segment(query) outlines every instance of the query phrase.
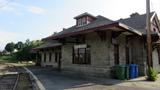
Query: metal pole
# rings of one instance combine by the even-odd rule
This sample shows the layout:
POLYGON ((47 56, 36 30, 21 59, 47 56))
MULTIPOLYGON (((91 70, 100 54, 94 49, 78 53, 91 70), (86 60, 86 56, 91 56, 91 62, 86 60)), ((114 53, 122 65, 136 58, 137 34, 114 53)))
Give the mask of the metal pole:
POLYGON ((150 19, 150 0, 146 0, 146 22, 147 30, 146 28, 147 34, 147 60, 148 68, 151 67, 152 67, 152 44, 151 37, 151 33, 150 28, 151 30, 150 26, 151 28, 150 19))

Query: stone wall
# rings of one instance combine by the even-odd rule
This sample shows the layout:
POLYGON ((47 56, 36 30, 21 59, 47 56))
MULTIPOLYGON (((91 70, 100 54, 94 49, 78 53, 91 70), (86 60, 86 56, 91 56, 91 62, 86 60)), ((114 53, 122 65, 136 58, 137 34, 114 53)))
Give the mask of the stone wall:
POLYGON ((146 71, 146 58, 147 60, 146 56, 147 58, 146 53, 145 43, 142 38, 143 37, 135 36, 133 38, 132 36, 129 42, 130 52, 130 62, 134 64, 137 64, 138 66, 139 71, 139 75, 145 75, 146 71))
MULTIPOLYGON (((62 69, 67 71, 71 71, 80 73, 84 75, 90 75, 97 76, 110 77, 111 68, 115 65, 114 62, 114 44, 113 44, 111 31, 107 31, 106 33, 106 37, 107 36, 105 41, 102 41, 96 32, 88 34, 86 34, 86 44, 90 46, 91 58, 91 64, 87 65, 73 64, 72 62, 73 46, 77 44, 66 44, 62 45, 61 53, 62 51, 62 60, 61 58, 62 65, 62 69)), ((145 43, 142 38, 137 36, 132 36, 134 37, 130 37, 128 44, 129 48, 130 63, 138 64, 139 71, 139 75, 144 75, 146 71, 146 48, 145 43)), ((126 45, 126 36, 123 34, 121 34, 115 38, 116 44, 120 45, 119 46, 119 57, 120 65, 125 65, 126 63, 126 53, 125 49, 126 45)), ((42 60, 41 65, 43 66, 50 65, 54 67, 58 67, 58 65, 59 64, 55 63, 55 51, 53 50, 46 50, 46 51, 40 52, 42 56, 42 60), (52 52, 52 58, 51 62, 49 62, 49 52, 52 52), (46 62, 44 62, 44 52, 46 53, 46 62)), ((157 69, 160 70, 157 64, 157 56, 158 55, 154 54, 154 67, 155 65, 157 69)))
POLYGON ((157 49, 155 48, 152 53, 153 66, 153 67, 156 71, 160 73, 160 66, 159 62, 157 49))
MULTIPOLYGON (((106 32, 106 41, 101 41, 101 40, 97 33, 91 33, 86 35, 86 44, 89 45, 90 45, 91 53, 91 65, 86 65, 72 64, 72 51, 74 44, 66 44, 62 46, 62 69, 67 70, 80 72, 86 75, 101 76, 110 77, 110 71, 112 66, 114 66, 114 46, 111 42, 111 32, 107 31, 109 32, 106 32)), ((119 45, 119 54, 120 64, 125 64, 125 35, 122 34, 116 38, 119 45)))
POLYGON ((56 68, 58 66, 56 62, 55 61, 55 52, 51 50, 45 50, 47 51, 40 52, 41 58, 41 66, 45 67, 46 66, 51 66, 56 68), (51 62, 49 60, 49 53, 52 53, 51 62), (44 53, 46 53, 46 62, 44 62, 44 53))

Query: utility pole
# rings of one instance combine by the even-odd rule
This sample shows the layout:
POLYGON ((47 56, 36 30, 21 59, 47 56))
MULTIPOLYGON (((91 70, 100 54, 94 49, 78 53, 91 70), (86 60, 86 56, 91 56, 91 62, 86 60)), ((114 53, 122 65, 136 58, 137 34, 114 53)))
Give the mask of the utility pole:
POLYGON ((152 68, 152 47, 151 34, 151 28, 150 15, 150 0, 146 0, 146 25, 147 29, 146 27, 147 37, 147 60, 148 70, 151 66, 152 68))

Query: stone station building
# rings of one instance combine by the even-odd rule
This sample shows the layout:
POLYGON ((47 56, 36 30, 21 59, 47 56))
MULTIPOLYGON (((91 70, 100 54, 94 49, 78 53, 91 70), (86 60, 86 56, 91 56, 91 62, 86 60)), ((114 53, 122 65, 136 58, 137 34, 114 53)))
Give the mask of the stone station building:
MULTIPOLYGON (((83 75, 110 77, 111 69, 113 66, 118 65, 133 64, 137 64, 139 71, 139 75, 145 75, 146 71, 147 56, 146 49, 146 14, 141 15, 137 13, 133 13, 129 18, 124 19, 120 19, 116 21, 111 20, 102 16, 94 16, 88 13, 84 13, 73 18, 76 20, 76 24, 70 28, 64 29, 60 32, 50 36, 42 39, 44 43, 42 46, 35 48, 39 54, 38 62, 43 66, 51 66, 54 68, 58 68, 65 71, 77 72, 83 75)), ((150 15, 152 39, 153 52, 152 61, 153 68, 160 72, 160 54, 158 45, 160 29, 160 25, 156 13, 152 12, 150 15)))

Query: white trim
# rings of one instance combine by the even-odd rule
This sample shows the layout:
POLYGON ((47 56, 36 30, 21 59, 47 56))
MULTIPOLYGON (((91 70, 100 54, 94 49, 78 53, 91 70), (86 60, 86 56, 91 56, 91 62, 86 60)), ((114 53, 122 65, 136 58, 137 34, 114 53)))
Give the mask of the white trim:
POLYGON ((151 16, 150 21, 151 22, 152 22, 156 14, 154 11, 154 14, 151 16))
POLYGON ((155 18, 156 23, 158 26, 158 30, 160 34, 160 24, 156 13, 155 12, 151 18, 151 24, 154 18, 155 18))
POLYGON ((137 30, 126 25, 121 23, 119 23, 119 26, 123 27, 124 28, 125 28, 131 32, 135 33, 141 36, 142 36, 142 33, 137 30))

